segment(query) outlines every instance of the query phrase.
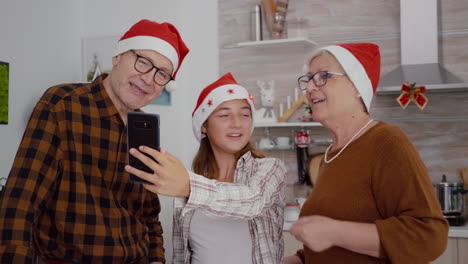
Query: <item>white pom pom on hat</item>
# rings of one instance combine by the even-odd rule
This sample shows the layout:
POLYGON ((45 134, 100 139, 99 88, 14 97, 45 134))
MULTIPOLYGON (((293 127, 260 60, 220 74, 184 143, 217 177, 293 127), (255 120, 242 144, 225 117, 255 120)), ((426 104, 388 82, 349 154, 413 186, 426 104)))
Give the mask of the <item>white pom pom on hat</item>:
POLYGON ((176 90, 177 88, 177 83, 173 80, 172 80, 168 83, 167 83, 165 87, 166 91, 170 93, 176 90))

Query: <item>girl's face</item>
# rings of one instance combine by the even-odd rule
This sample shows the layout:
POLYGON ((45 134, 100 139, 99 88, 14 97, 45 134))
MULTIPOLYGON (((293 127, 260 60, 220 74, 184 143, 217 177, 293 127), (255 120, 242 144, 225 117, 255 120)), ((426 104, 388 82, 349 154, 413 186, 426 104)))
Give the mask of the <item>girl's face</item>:
POLYGON ((206 134, 210 141, 214 153, 219 153, 234 154, 241 150, 249 141, 250 139, 252 125, 252 112, 249 103, 244 99, 237 99, 224 102, 215 109, 202 127, 201 131, 206 134))

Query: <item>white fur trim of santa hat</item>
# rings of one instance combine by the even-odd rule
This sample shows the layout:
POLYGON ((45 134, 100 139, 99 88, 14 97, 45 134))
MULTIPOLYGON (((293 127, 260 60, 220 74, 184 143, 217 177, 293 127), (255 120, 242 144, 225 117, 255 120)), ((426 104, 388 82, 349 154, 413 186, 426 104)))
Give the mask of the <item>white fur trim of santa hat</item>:
POLYGON ((162 39, 151 36, 136 36, 130 38, 124 39, 118 42, 116 50, 115 55, 117 55, 130 50, 135 49, 147 49, 156 51, 170 60, 173 66, 174 71, 178 68, 179 60, 177 52, 171 44, 162 39))

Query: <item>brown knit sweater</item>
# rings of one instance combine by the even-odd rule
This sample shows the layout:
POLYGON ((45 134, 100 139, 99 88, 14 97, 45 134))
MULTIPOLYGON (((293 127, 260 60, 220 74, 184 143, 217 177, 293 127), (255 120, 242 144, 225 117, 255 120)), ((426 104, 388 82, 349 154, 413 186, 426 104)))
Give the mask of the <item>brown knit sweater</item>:
MULTIPOLYGON (((400 129, 387 123, 379 122, 347 147, 333 162, 326 164, 322 161, 318 179, 301 212, 301 216, 321 215, 341 220, 376 224, 380 238, 381 248, 380 259, 350 251, 343 248, 334 247, 319 253, 313 251, 306 247, 297 253, 305 264, 330 263, 360 264, 373 263, 428 263, 439 256, 445 250, 448 236, 448 225, 443 216, 425 166, 414 146, 400 129)), ((333 157, 339 150, 329 153, 329 157, 333 157)))

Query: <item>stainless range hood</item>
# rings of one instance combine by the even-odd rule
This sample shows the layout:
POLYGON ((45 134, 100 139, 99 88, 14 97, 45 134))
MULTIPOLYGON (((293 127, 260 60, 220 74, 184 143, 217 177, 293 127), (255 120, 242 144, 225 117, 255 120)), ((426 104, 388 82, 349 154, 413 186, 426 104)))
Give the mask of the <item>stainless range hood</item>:
POLYGON ((417 85, 423 85, 429 90, 468 88, 468 84, 447 70, 438 61, 438 0, 400 0, 400 21, 401 33, 400 37, 401 45, 401 65, 381 78, 377 92, 391 92, 400 91, 403 83, 417 83, 417 85))

